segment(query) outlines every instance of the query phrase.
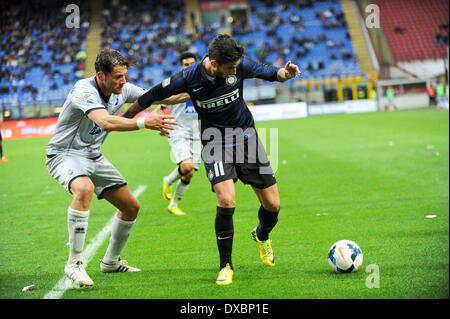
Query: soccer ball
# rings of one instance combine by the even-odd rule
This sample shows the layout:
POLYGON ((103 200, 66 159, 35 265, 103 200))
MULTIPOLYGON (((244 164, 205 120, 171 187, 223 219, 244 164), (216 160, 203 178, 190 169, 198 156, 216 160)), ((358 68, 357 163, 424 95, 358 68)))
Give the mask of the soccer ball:
POLYGON ((332 245, 329 251, 328 256, 328 261, 331 267, 335 272, 340 273, 349 273, 357 271, 361 267, 363 260, 363 254, 360 248, 357 244, 352 241, 348 240, 340 240, 332 245))

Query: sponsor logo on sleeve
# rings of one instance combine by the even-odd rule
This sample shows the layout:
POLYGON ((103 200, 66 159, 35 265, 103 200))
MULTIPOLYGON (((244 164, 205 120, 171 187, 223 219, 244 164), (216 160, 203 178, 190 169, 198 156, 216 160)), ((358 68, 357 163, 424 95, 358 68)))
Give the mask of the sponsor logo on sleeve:
POLYGON ((170 85, 170 78, 167 78, 163 80, 162 83, 162 87, 168 87, 166 86, 170 85))
POLYGON ((91 93, 85 93, 84 96, 85 102, 90 104, 94 104, 95 103, 93 97, 91 93))

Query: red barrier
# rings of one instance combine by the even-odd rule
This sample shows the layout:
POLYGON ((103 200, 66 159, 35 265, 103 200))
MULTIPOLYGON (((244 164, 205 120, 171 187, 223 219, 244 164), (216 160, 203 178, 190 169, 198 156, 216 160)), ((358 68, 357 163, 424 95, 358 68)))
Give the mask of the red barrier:
MULTIPOLYGON (((3 121, 1 130, 3 139, 7 140, 10 139, 17 139, 39 137, 52 136, 56 127, 57 122, 58 118, 56 116, 52 118, 38 119, 32 119, 13 121, 3 121)), ((136 116, 136 118, 149 116, 150 111, 143 111, 136 116)), ((169 110, 165 110, 164 113, 169 115, 170 111, 169 110)))
POLYGON ((4 121, 2 124, 2 136, 4 140, 11 139, 17 139, 37 137, 50 136, 52 135, 55 129, 58 117, 53 118, 37 119, 22 120, 14 121, 4 121))

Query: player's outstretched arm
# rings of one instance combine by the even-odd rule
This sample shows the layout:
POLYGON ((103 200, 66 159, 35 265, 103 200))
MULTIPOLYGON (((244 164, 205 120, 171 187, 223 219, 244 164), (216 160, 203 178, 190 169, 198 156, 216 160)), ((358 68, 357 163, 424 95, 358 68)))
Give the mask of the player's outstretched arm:
POLYGON ((170 125, 175 125, 178 123, 170 120, 175 118, 174 116, 161 114, 158 110, 160 106, 154 111, 158 112, 151 112, 144 120, 143 118, 137 119, 127 118, 119 116, 111 115, 104 109, 97 109, 88 113, 88 117, 100 127, 104 132, 121 131, 130 131, 145 128, 159 131, 168 134, 167 130, 171 130, 174 128, 170 125))
POLYGON ((142 108, 139 104, 138 101, 135 101, 132 105, 122 116, 126 118, 132 119, 133 117, 145 109, 146 108, 142 108))
POLYGON ((153 103, 156 104, 163 104, 170 105, 182 103, 190 101, 191 99, 190 95, 187 93, 181 93, 179 94, 173 95, 161 101, 157 101, 153 103))
MULTIPOLYGON (((165 104, 170 105, 182 103, 192 100, 189 94, 187 93, 179 93, 181 94, 173 95, 163 100, 153 102, 153 104, 165 104)), ((138 101, 135 101, 132 105, 123 115, 123 117, 128 118, 132 118, 139 113, 145 109, 139 105, 138 101)))
POLYGON ((168 105, 171 105, 183 103, 191 100, 191 98, 189 94, 187 93, 179 93, 181 94, 174 95, 161 101, 157 101, 152 104, 160 104, 161 108, 161 114, 164 112, 162 111, 168 108, 168 105))
POLYGON ((277 75, 278 79, 280 82, 284 82, 295 77, 295 76, 299 76, 301 73, 297 65, 294 64, 289 61, 288 61, 285 66, 284 68, 280 68, 278 71, 277 75))

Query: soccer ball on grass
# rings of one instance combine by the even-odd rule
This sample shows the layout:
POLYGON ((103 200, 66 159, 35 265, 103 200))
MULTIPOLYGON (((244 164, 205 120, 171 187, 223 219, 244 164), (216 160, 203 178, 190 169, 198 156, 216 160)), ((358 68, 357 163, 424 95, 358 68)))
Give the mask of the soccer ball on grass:
POLYGON ((349 273, 357 271, 361 267, 363 260, 363 254, 360 248, 357 244, 352 241, 348 240, 340 240, 332 245, 329 251, 328 256, 328 261, 331 267, 335 272, 340 273, 349 273))

